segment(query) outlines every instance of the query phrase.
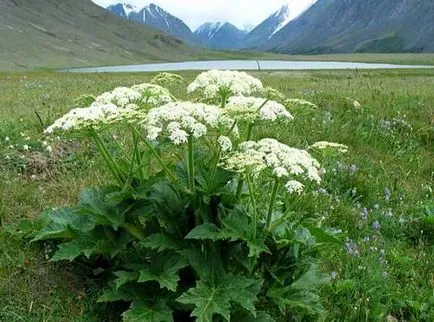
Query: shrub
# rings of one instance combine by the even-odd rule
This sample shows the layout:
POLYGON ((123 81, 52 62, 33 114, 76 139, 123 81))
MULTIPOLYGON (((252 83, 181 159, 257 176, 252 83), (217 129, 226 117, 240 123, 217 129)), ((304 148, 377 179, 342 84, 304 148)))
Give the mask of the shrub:
MULTIPOLYGON (((320 272, 319 246, 341 242, 336 236, 311 222, 294 218, 289 199, 311 189, 321 181, 321 165, 306 151, 288 146, 272 138, 255 139, 256 128, 282 123, 287 124, 294 119, 285 106, 269 98, 247 97, 240 95, 256 95, 262 88, 261 82, 244 73, 211 71, 202 74, 188 87, 190 92, 203 89, 207 101, 214 100, 216 105, 176 101, 170 93, 156 85, 143 84, 129 88, 119 88, 96 99, 90 107, 73 110, 58 120, 46 130, 47 134, 89 136, 94 141, 115 183, 97 189, 89 188, 83 191, 75 207, 50 209, 44 214, 48 224, 35 236, 34 241, 59 240, 58 248, 51 261, 104 258, 113 277, 99 298, 101 302, 130 301, 130 307, 123 315, 125 321, 162 321, 183 320, 187 315, 199 321, 227 320, 248 321, 298 320, 324 312, 317 290, 330 279, 320 272), (115 144, 121 152, 113 154, 106 146, 104 136, 116 129, 124 129, 126 139, 115 144)), ((321 148, 333 149, 334 145, 329 143, 321 148)))

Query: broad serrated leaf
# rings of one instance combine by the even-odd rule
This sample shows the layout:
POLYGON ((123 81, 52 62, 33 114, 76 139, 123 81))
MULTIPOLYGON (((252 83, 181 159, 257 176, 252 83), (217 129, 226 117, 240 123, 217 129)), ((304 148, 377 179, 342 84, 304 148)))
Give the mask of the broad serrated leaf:
POLYGON ((116 289, 118 289, 125 284, 129 282, 133 282, 138 280, 139 274, 138 272, 122 271, 118 271, 113 273, 118 277, 114 280, 114 282, 116 285, 116 289))
POLYGON ((183 304, 191 304, 195 306, 191 316, 196 317, 198 322, 212 322, 214 315, 220 315, 228 321, 230 320, 231 301, 240 305, 255 316, 256 314, 254 303, 257 299, 256 296, 260 289, 263 282, 246 278, 242 276, 236 276, 229 274, 213 282, 198 281, 196 287, 189 290, 178 298, 178 301, 183 304))
POLYGON ((218 240, 223 239, 223 236, 221 235, 217 226, 213 224, 207 223, 203 224, 195 227, 185 238, 188 239, 207 240, 211 240, 215 241, 218 240))
POLYGON ((143 246, 151 249, 156 250, 159 252, 161 252, 165 250, 176 250, 180 248, 181 246, 179 242, 173 237, 169 235, 162 233, 159 233, 151 235, 143 241, 141 243, 143 246))
POLYGON ((158 282, 161 288, 166 288, 171 291, 176 291, 178 283, 180 279, 178 275, 178 271, 188 265, 188 262, 182 257, 174 253, 168 253, 170 254, 159 255, 154 259, 148 267, 140 271, 138 282, 143 282, 154 281, 158 282))
POLYGON ((125 223, 125 215, 124 210, 114 206, 110 206, 106 201, 107 192, 102 190, 86 189, 81 192, 78 206, 77 211, 80 215, 88 216, 94 221, 98 224, 103 225, 110 225, 116 229, 125 223))
POLYGON ((55 261, 66 260, 72 261, 81 255, 84 255, 89 258, 94 248, 98 241, 92 238, 85 236, 81 236, 71 241, 59 245, 57 250, 54 255, 51 259, 51 261, 55 261))
POLYGON ((228 322, 230 318, 230 297, 226 290, 218 285, 216 286, 199 281, 196 286, 196 287, 189 290, 178 298, 178 302, 185 304, 190 304, 195 306, 195 308, 192 312, 191 316, 196 317, 198 322, 213 322, 213 315, 221 315, 228 322))
POLYGON ((164 301, 157 301, 156 303, 152 303, 143 301, 134 301, 126 312, 123 313, 123 320, 126 322, 172 322, 173 320, 172 310, 170 309, 164 301))
POLYGON ((47 226, 40 230, 37 234, 32 241, 38 241, 52 239, 67 239, 71 238, 76 237, 78 233, 83 232, 87 232, 91 230, 95 227, 95 223, 83 216, 76 214, 74 210, 70 208, 61 208, 57 209, 50 209, 45 211, 44 216, 48 222, 47 226))
POLYGON ((246 212, 242 208, 237 208, 226 217, 222 222, 224 228, 219 232, 223 239, 228 239, 232 241, 237 241, 237 240, 246 242, 249 249, 249 257, 257 257, 263 252, 271 253, 267 247, 262 239, 258 235, 255 239, 253 236, 253 228, 246 212))
POLYGON ((311 265, 310 269, 297 280, 290 285, 284 287, 280 286, 274 286, 269 289, 268 295, 279 307, 280 311, 284 314, 288 308, 293 307, 301 308, 311 313, 317 314, 324 311, 324 307, 322 306, 320 297, 315 293, 318 289, 321 286, 328 282, 331 278, 326 274, 320 273, 317 265, 311 265))

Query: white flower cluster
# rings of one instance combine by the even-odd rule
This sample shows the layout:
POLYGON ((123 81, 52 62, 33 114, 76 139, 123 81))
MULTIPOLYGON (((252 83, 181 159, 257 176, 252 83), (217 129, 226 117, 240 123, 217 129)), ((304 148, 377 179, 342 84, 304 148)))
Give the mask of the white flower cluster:
POLYGON ((142 114, 140 111, 138 106, 134 104, 129 104, 122 108, 110 103, 104 103, 94 102, 90 107, 73 109, 63 116, 55 121, 55 122, 44 131, 45 134, 51 134, 57 131, 61 131, 65 132, 75 130, 73 131, 78 131, 91 128, 96 129, 103 125, 111 124, 119 122, 135 120, 140 118, 142 114))
POLYGON ((131 103, 135 103, 139 102, 142 96, 139 92, 133 89, 125 87, 118 87, 112 91, 104 93, 95 98, 95 102, 102 104, 113 104, 120 107, 124 107, 131 103))
POLYGON ((161 86, 165 86, 182 83, 184 79, 181 75, 171 73, 163 72, 164 73, 160 73, 154 77, 151 81, 152 84, 156 84, 161 86))
POLYGON ((318 150, 330 149, 334 149, 340 152, 341 153, 347 153, 348 151, 348 146, 341 144, 330 142, 324 141, 320 141, 315 143, 311 146, 311 148, 320 149, 318 150))
POLYGON ((200 74, 187 88, 188 93, 192 93, 199 89, 203 90, 205 97, 210 98, 216 97, 221 90, 229 90, 234 95, 249 95, 255 92, 262 90, 263 86, 261 81, 251 76, 244 72, 232 71, 211 70, 200 74))
POLYGON ((226 170, 243 173, 249 173, 255 176, 259 176, 261 172, 268 170, 275 177, 288 180, 286 184, 288 191, 298 193, 303 189, 303 185, 299 182, 294 180, 294 178, 304 178, 319 183, 321 180, 319 171, 320 165, 307 151, 294 148, 292 148, 273 139, 266 138, 257 142, 249 141, 240 144, 238 150, 230 153, 223 160, 221 166, 226 170))
POLYGON ((230 138, 226 136, 220 136, 218 139, 218 144, 220 145, 222 153, 223 152, 227 152, 232 150, 233 146, 232 142, 230 138))
POLYGON ((224 117, 221 113, 221 109, 216 106, 198 103, 184 102, 173 102, 160 107, 154 108, 149 111, 143 123, 143 127, 147 133, 147 138, 152 141, 156 140, 161 135, 167 135, 172 142, 178 145, 187 142, 189 136, 191 135, 196 138, 204 136, 208 132, 208 128, 216 128, 220 126, 228 128, 233 124, 233 120, 224 117))
POLYGON ((247 121, 252 123, 259 120, 268 121, 284 120, 289 121, 293 119, 293 117, 286 109, 283 105, 275 101, 266 101, 266 99, 253 97, 235 96, 230 98, 225 108, 223 113, 234 120, 241 121, 247 121))
POLYGON ((142 83, 144 84, 135 85, 130 88, 136 91, 141 94, 141 101, 151 107, 156 107, 175 101, 175 99, 169 91, 165 88, 161 86, 155 84, 147 83, 142 83))

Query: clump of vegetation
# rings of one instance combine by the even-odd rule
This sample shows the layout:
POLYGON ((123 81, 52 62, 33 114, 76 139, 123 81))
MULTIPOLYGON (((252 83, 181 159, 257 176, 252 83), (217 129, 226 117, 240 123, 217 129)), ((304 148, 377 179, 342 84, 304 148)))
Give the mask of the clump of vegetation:
MULTIPOLYGON (((190 92, 202 90, 207 100, 213 99, 216 105, 178 101, 160 88, 144 84, 126 88, 118 88, 99 97, 89 107, 71 110, 47 129, 45 133, 61 135, 80 135, 92 138, 116 184, 96 188, 87 188, 81 193, 79 203, 74 207, 51 209, 44 214, 48 224, 35 236, 34 241, 60 240, 52 261, 102 258, 108 263, 106 268, 113 276, 100 298, 100 302, 126 301, 132 304, 123 315, 125 321, 172 321, 176 316, 189 315, 199 321, 256 319, 266 321, 314 316, 324 311, 318 291, 331 278, 320 270, 321 260, 317 248, 325 244, 341 244, 336 234, 302 218, 294 219, 290 200, 306 191, 312 191, 321 181, 322 166, 307 150, 290 147, 272 138, 257 138, 255 134, 261 127, 276 124, 287 124, 294 119, 285 106, 268 98, 252 97, 263 87, 260 81, 244 73, 211 71, 201 74, 189 87, 190 92), (119 150, 116 158, 104 141, 104 136, 117 128, 130 133, 126 141, 117 143, 119 150)), ((337 154, 348 151, 344 145, 322 142, 312 145, 317 150, 336 150, 337 154)))

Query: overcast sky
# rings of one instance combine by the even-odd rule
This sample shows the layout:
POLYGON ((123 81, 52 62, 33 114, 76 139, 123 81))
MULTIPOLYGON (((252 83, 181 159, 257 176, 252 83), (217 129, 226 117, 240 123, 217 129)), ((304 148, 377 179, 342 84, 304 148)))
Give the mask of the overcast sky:
POLYGON ((200 25, 205 22, 226 21, 233 23, 240 28, 247 24, 257 25, 271 14, 279 9, 284 3, 289 3, 292 10, 292 15, 297 15, 304 10, 309 3, 315 2, 315 0, 151 0, 91 0, 104 7, 113 4, 122 2, 129 3, 141 8, 153 2, 172 14, 180 18, 194 30, 200 25))

